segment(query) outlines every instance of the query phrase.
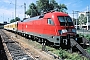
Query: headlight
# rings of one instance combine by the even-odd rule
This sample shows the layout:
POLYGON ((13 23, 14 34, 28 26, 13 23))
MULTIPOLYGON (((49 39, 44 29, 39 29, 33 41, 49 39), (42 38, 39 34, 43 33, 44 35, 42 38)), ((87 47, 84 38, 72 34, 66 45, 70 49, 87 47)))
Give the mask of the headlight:
POLYGON ((59 32, 59 34, 67 33, 67 30, 65 29, 57 31, 59 32))
POLYGON ((68 31, 65 29, 61 31, 63 32, 61 33, 66 33, 68 31))
POLYGON ((76 33, 76 29, 72 29, 72 32, 76 33))

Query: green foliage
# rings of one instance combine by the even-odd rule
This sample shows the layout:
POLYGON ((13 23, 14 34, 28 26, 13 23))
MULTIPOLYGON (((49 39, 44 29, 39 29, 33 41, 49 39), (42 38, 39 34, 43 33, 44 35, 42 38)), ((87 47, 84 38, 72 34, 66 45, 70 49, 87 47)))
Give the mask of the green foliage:
POLYGON ((88 34, 84 35, 80 33, 79 35, 82 37, 84 36, 87 40, 90 40, 90 34, 88 34))
POLYGON ((87 38, 89 41, 90 39, 90 34, 88 34, 84 37, 87 38))
POLYGON ((10 22, 11 23, 15 22, 15 20, 13 19, 11 19, 10 22))
POLYGON ((58 3, 54 0, 50 0, 50 6, 53 6, 52 9, 53 10, 57 8, 59 8, 59 7, 58 3))
POLYGON ((90 55, 90 47, 89 48, 88 46, 87 51, 90 55))
POLYGON ((39 0, 37 1, 36 2, 37 6, 40 11, 45 10, 45 11, 48 10, 49 6, 49 0, 39 0))
POLYGON ((59 54, 59 56, 63 59, 67 58, 68 56, 67 57, 67 52, 64 50, 60 49, 59 54))
POLYGON ((59 54, 59 55, 62 59, 71 60, 84 60, 82 59, 89 60, 85 57, 81 56, 77 53, 70 53, 64 50, 60 49, 59 54))
POLYGON ((25 13, 31 17, 33 17, 39 15, 37 7, 34 3, 31 3, 29 6, 29 8, 25 13))
POLYGON ((38 15, 42 12, 40 11, 46 12, 47 11, 54 10, 62 12, 65 12, 66 13, 67 8, 65 4, 59 4, 54 0, 40 0, 36 1, 36 4, 32 3, 29 5, 29 8, 25 13, 31 17, 33 17, 38 15))
POLYGON ((64 12, 66 12, 67 8, 65 4, 60 4, 59 7, 59 11, 64 12))
POLYGON ((47 48, 46 46, 47 50, 59 56, 60 58, 68 60, 84 60, 82 59, 87 60, 89 59, 85 58, 87 57, 81 56, 77 53, 69 53, 68 51, 64 50, 60 49, 62 48, 58 49, 52 48, 47 46, 47 48))
POLYGON ((82 13, 79 17, 79 24, 81 25, 82 24, 86 24, 87 20, 86 16, 83 14, 82 13))
POLYGON ((15 18, 15 22, 18 21, 20 21, 20 19, 21 18, 17 17, 15 18))
POLYGON ((16 19, 11 19, 10 22, 11 23, 18 21, 20 21, 20 18, 18 17, 14 18, 16 19))

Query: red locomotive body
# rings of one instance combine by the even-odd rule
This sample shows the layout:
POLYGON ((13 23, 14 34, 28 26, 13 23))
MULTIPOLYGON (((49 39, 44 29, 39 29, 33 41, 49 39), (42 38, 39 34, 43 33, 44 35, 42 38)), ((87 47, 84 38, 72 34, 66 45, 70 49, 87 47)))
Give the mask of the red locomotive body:
POLYGON ((76 33, 76 31, 71 18, 68 16, 69 15, 61 12, 49 12, 51 13, 47 13, 42 17, 44 18, 40 18, 40 16, 32 17, 34 18, 27 19, 22 22, 18 22, 18 32, 20 32, 26 35, 29 34, 27 35, 32 36, 42 38, 47 40, 48 41, 53 43, 54 45, 59 46, 60 46, 60 43, 62 43, 62 38, 64 38, 65 42, 64 41, 65 44, 68 43, 67 38, 66 40, 67 35, 74 36, 76 33))

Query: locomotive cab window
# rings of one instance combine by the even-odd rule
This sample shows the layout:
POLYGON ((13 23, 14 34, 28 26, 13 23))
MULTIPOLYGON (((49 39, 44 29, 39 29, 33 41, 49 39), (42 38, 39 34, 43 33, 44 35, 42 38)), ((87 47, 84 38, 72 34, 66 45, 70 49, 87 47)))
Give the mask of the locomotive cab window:
POLYGON ((58 20, 59 20, 61 26, 73 26, 73 24, 72 19, 68 16, 58 16, 58 20))
POLYGON ((52 19, 50 18, 49 17, 47 23, 50 25, 54 25, 54 23, 52 19))

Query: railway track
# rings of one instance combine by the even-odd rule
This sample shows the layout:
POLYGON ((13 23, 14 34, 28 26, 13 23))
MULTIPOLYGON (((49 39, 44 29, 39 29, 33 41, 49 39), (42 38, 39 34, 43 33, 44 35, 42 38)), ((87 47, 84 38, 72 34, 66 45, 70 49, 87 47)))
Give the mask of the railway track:
POLYGON ((4 50, 5 49, 8 60, 34 60, 33 57, 30 56, 26 54, 22 48, 21 48, 17 42, 12 40, 1 30, 0 31, 1 38, 4 46, 4 50))
MULTIPOLYGON (((46 51, 46 50, 44 51, 43 49, 41 53, 41 49, 40 52, 39 51, 37 51, 37 49, 34 49, 35 48, 35 45, 34 48, 31 48, 31 47, 24 47, 24 44, 26 44, 26 46, 28 45, 29 46, 28 43, 27 44, 26 43, 22 43, 22 41, 19 40, 23 40, 23 38, 19 36, 18 36, 18 33, 16 38, 16 34, 15 35, 14 34, 12 34, 13 36, 11 36, 11 34, 10 35, 8 35, 11 39, 14 40, 14 42, 18 43, 18 44, 20 44, 21 47, 22 47, 22 48, 26 53, 32 55, 32 56, 34 60, 43 60, 44 58, 47 58, 45 60, 63 60, 61 58, 54 54, 46 51), (43 55, 43 52, 45 55, 43 55), (48 55, 47 57, 45 55, 48 55), (32 51, 32 49, 34 50, 32 51), (19 38, 17 39, 17 38, 19 38), (30 49, 29 48, 30 48, 30 49), (42 55, 42 56, 41 56, 42 55), (45 56, 45 57, 44 56, 45 56)), ((9 34, 4 31, 6 35, 9 34)), ((11 43, 14 43, 11 41, 11 43)), ((29 45, 32 46, 32 45, 29 45)), ((11 40, 9 39, 9 40, 11 40)), ((27 39, 27 38, 26 39, 27 39)))
MULTIPOLYGON (((73 46, 76 46, 79 49, 79 51, 81 51, 83 55, 90 59, 90 54, 87 53, 75 40, 71 39, 72 48, 73 46)), ((9 40, 8 42, 7 41, 4 41, 6 43, 10 42, 12 45, 10 45, 11 47, 10 48, 12 48, 11 50, 14 50, 12 47, 12 45, 15 46, 12 44, 17 43, 18 46, 18 43, 16 41, 12 41, 7 37, 9 40)), ((84 37, 83 40, 84 42, 88 42, 88 40, 87 40, 84 37)), ((19 51, 17 49, 15 50, 16 52, 19 51), (17 50, 17 51, 16 51, 17 50)), ((16 48, 19 48, 19 47, 16 47, 16 48)), ((4 38, 5 39, 5 38, 4 38)), ((90 44, 90 43, 89 44, 90 44)), ((13 52, 12 52, 13 53, 13 52)), ((19 54, 18 54, 19 55, 19 54)), ((22 54, 21 55, 22 55, 22 54)))

